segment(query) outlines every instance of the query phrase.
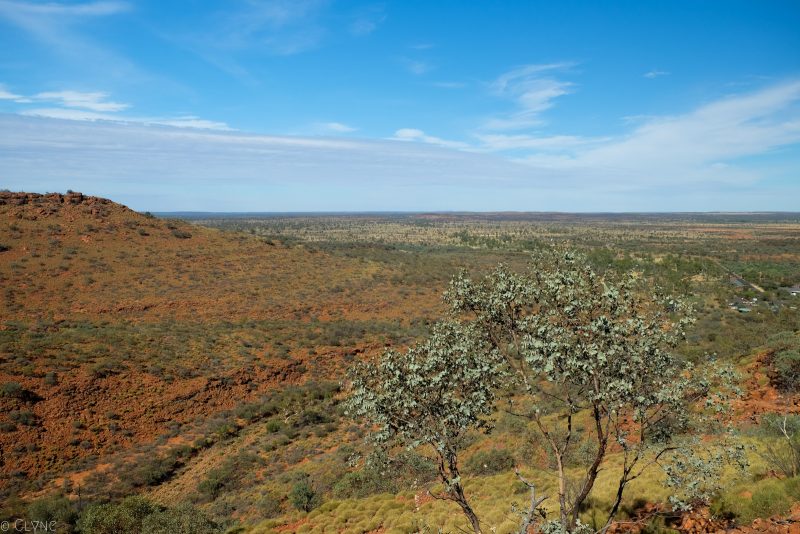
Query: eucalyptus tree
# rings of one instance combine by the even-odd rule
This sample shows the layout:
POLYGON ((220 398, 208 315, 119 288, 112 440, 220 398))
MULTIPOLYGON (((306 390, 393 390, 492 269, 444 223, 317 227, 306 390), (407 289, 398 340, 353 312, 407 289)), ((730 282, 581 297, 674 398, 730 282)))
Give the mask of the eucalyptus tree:
MULTIPOLYGON (((471 428, 487 428, 489 415, 500 409, 529 422, 531 442, 544 444, 555 464, 557 518, 539 526, 547 533, 569 533, 588 530, 578 519, 602 469, 612 469, 606 460, 613 451, 621 457, 615 493, 605 522, 597 527, 605 532, 617 515, 629 484, 651 467, 660 466, 665 470, 667 484, 675 489, 674 505, 681 506, 709 498, 717 483, 717 475, 725 461, 741 456, 741 449, 698 447, 700 435, 717 432, 725 421, 728 401, 736 392, 733 374, 698 370, 674 353, 692 320, 688 306, 646 287, 634 273, 619 278, 611 272, 596 273, 584 256, 571 251, 547 249, 534 253, 528 273, 514 273, 502 265, 480 280, 473 280, 463 272, 452 280, 445 297, 451 316, 433 331, 432 337, 403 354, 388 352, 378 362, 361 364, 355 371, 351 405, 355 414, 379 425, 379 438, 395 437, 408 446, 431 444, 439 455, 440 472, 447 496, 459 504, 477 533, 481 524, 464 494, 457 462, 460 437, 471 428), (590 436, 592 457, 577 473, 567 465, 582 436, 590 436)), ((523 514, 522 533, 544 512, 540 507, 547 496, 535 497, 535 484, 522 479, 531 489, 530 509, 523 514)))
POLYGON ((494 409, 495 396, 503 370, 499 354, 485 340, 473 325, 454 322, 444 322, 435 326, 429 338, 404 352, 388 351, 376 362, 358 364, 352 371, 353 382, 351 395, 347 403, 350 415, 366 419, 378 427, 373 437, 382 445, 398 442, 410 448, 429 446, 444 490, 433 496, 457 502, 476 534, 481 532, 480 523, 464 492, 459 465, 459 454, 467 431, 487 429, 487 417, 494 409))

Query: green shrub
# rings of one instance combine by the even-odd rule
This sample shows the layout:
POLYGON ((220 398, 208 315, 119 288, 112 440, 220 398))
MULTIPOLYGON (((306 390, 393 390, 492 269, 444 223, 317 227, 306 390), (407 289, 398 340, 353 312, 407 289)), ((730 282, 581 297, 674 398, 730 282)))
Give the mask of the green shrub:
POLYGON ((279 516, 282 512, 281 499, 270 493, 266 493, 258 502, 258 508, 262 516, 267 519, 279 516))
POLYGON ((134 469, 129 475, 129 479, 132 484, 137 487, 146 486, 155 486, 163 482, 172 476, 176 469, 183 465, 184 454, 176 453, 172 453, 165 456, 159 456, 148 460, 134 469))
POLYGON ((174 508, 153 513, 143 518, 141 532, 149 534, 172 534, 181 533, 204 534, 214 534, 222 532, 222 528, 206 517, 197 509, 189 505, 181 505, 174 508))
POLYGON ((761 457, 766 461, 770 468, 781 473, 788 478, 794 477, 800 474, 800 415, 764 414, 761 423, 761 429, 767 438, 763 442, 763 448, 760 453, 761 457))
POLYGON ((177 229, 173 229, 172 231, 172 235, 177 238, 182 239, 187 239, 192 237, 192 234, 188 232, 181 230, 177 229))
POLYGON ((315 490, 311 481, 307 475, 304 478, 296 483, 289 494, 289 499, 292 505, 298 510, 309 512, 320 505, 322 502, 322 498, 315 490))
POLYGON ((88 506, 84 511, 78 523, 78 529, 83 534, 105 534, 136 533, 143 532, 143 521, 149 515, 159 511, 157 507, 142 497, 135 496, 128 497, 118 504, 104 504, 88 506))
POLYGON ((34 426, 38 423, 35 415, 32 411, 28 410, 13 410, 9 412, 9 417, 13 423, 14 422, 28 426, 34 426))
POLYGON ((800 350, 795 349, 782 351, 775 354, 772 359, 772 380, 778 388, 784 391, 792 393, 800 390, 800 350))
POLYGON ((793 503, 792 499, 786 494, 783 487, 776 481, 776 483, 766 484, 756 489, 753 493, 749 507, 752 518, 758 517, 765 518, 788 511, 793 503))
POLYGON ((362 498, 381 493, 395 493, 397 488, 390 477, 376 469, 372 468, 366 468, 362 470, 345 474, 332 488, 334 497, 343 499, 350 498, 362 498))
POLYGON ((752 494, 751 498, 743 497, 740 492, 725 495, 715 502, 711 512, 718 516, 736 520, 738 524, 747 525, 757 518, 764 518, 787 513, 793 504, 800 501, 800 477, 794 477, 786 479, 764 479, 747 488, 752 494))
POLYGON ((15 382, 7 382, 0 385, 0 397, 13 398, 21 398, 24 394, 25 390, 19 383, 15 382))
POLYGON ((268 432, 273 433, 280 431, 284 426, 281 420, 275 419, 270 419, 266 424, 266 428, 268 432))
POLYGON ((5 421, 4 422, 0 422, 0 432, 12 432, 16 430, 17 430, 17 427, 14 423, 5 421))
POLYGON ((62 495, 53 495, 34 500, 30 503, 27 509, 27 519, 31 521, 39 521, 44 523, 48 523, 52 521, 56 522, 56 526, 59 533, 69 533, 73 532, 78 515, 76 510, 71 501, 62 495))
POLYGON ((472 455, 465 463, 465 470, 470 473, 478 475, 491 475, 507 471, 513 469, 515 465, 515 460, 511 453, 505 449, 490 449, 492 450, 480 451, 472 455))

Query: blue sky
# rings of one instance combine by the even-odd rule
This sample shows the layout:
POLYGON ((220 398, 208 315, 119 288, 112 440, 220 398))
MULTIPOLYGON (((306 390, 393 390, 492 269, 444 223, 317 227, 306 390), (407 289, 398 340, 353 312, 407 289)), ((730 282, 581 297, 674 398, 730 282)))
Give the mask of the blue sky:
POLYGON ((800 200, 800 3, 793 1, 535 2, 257 0, 44 2, 0 0, 0 188, 39 191, 77 190, 111 198, 141 210, 286 211, 347 210, 719 211, 798 210, 800 200))

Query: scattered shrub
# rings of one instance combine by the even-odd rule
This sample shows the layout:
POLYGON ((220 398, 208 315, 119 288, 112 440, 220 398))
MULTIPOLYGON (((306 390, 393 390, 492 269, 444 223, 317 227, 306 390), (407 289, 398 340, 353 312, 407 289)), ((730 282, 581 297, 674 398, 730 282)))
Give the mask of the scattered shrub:
POLYGON ((118 504, 107 504, 91 505, 84 510, 78 523, 79 531, 83 534, 105 534, 132 533, 142 532, 143 521, 149 515, 158 511, 155 505, 140 496, 128 497, 118 504))
POLYGON ((478 475, 491 475, 507 471, 513 469, 515 465, 515 461, 513 456, 507 449, 490 449, 492 450, 479 451, 472 455, 465 463, 465 470, 470 473, 478 475))
POLYGON ((258 509, 263 517, 269 519, 281 515, 282 511, 281 500, 271 493, 267 493, 258 501, 258 509))
POLYGON ((783 391, 791 393, 797 392, 800 388, 800 349, 780 351, 772 356, 772 375, 771 379, 776 386, 783 391))
POLYGON ((17 430, 17 428, 15 424, 11 422, 9 422, 3 421, 5 422, 0 422, 0 432, 12 432, 16 430, 17 430))
POLYGON ((772 470, 780 472, 787 477, 794 477, 800 475, 800 415, 765 414, 762 418, 761 427, 767 438, 764 444, 764 449, 760 454, 772 470))
POLYGON ((0 385, 0 397, 13 398, 22 398, 25 394, 25 390, 19 383, 15 382, 7 382, 0 385))
POLYGON ((37 419, 35 415, 32 411, 28 410, 13 410, 9 412, 9 417, 13 423, 14 422, 28 426, 35 426, 37 423, 37 419))
POLYGON ((320 505, 322 501, 321 497, 314 488, 310 478, 307 476, 294 485, 289 495, 289 499, 292 505, 298 510, 309 512, 320 505))
POLYGON ((192 237, 192 234, 188 232, 181 230, 177 229, 173 229, 172 231, 172 235, 177 238, 182 239, 187 239, 192 237))
POLYGON ((44 523, 55 521, 59 532, 66 533, 72 533, 78 517, 77 511, 69 499, 61 495, 54 495, 37 499, 31 502, 27 509, 27 519, 31 521, 40 521, 44 523))
POLYGON ((145 517, 142 522, 142 533, 155 534, 172 534, 181 533, 204 534, 216 534, 222 531, 221 527, 206 517, 197 509, 189 505, 181 505, 174 508, 155 512, 145 517))

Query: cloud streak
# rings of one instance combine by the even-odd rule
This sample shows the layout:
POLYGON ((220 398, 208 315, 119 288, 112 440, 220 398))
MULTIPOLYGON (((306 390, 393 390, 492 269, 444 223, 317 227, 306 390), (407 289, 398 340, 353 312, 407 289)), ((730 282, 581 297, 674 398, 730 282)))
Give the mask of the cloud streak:
POLYGON ((741 163, 742 159, 767 153, 780 148, 800 143, 800 81, 790 81, 745 94, 732 95, 707 104, 685 114, 649 118, 627 135, 598 142, 577 143, 574 151, 565 146, 558 158, 533 154, 520 159, 533 166, 559 172, 572 177, 585 176, 608 183, 626 184, 681 183, 727 183, 754 182, 763 177, 760 171, 741 163))
POLYGON ((654 79, 660 77, 669 75, 671 73, 664 71, 655 69, 650 71, 649 71, 644 74, 643 77, 650 79, 654 79))
POLYGON ((489 119, 483 127, 490 130, 520 130, 544 124, 540 114, 554 106, 556 99, 570 93, 573 87, 573 83, 557 79, 555 74, 566 70, 571 67, 572 63, 554 63, 552 64, 542 64, 526 65, 503 74, 490 84, 490 88, 495 95, 514 101, 517 109, 511 113, 489 119))
POLYGON ((470 147, 467 143, 446 140, 438 137, 428 135, 422 130, 411 128, 402 128, 395 131, 394 135, 390 140, 402 141, 420 142, 455 149, 466 149, 470 147))
MULTIPOLYGON (((344 137, 353 127, 337 122, 317 123, 318 132, 336 137, 299 137, 255 135, 225 130, 228 125, 191 116, 124 118, 120 112, 97 111, 84 107, 25 109, 25 115, 0 115, 0 166, 7 187, 40 190, 76 188, 117 198, 117 192, 150 190, 172 204, 142 206, 146 209, 223 209, 214 203, 226 201, 228 209, 251 210, 360 209, 517 209, 607 211, 714 209, 723 210, 796 209, 796 150, 800 144, 800 80, 790 80, 746 93, 731 94, 682 113, 641 118, 622 135, 590 137, 575 135, 477 130, 465 140, 449 140, 416 128, 399 128, 389 140, 369 141, 344 137), (782 165, 779 159, 766 166, 752 159, 780 150, 793 154, 782 165), (183 193, 188 189, 198 191, 194 196, 183 193)), ((89 99, 90 105, 109 102, 108 95, 89 99)))
POLYGON ((79 108, 99 112, 116 112, 124 110, 130 107, 130 105, 121 103, 106 101, 110 94, 103 92, 84 92, 65 90, 66 91, 44 92, 39 93, 31 97, 35 100, 53 101, 70 108, 79 108))
MULTIPOLYGON (((751 184, 765 178, 764 171, 741 161, 800 143, 800 80, 795 80, 766 87, 754 92, 731 95, 708 103, 683 114, 641 117, 627 134, 614 136, 544 135, 526 132, 500 133, 480 129, 472 134, 472 142, 448 141, 408 127, 397 131, 394 138, 471 151, 497 153, 529 166, 533 175, 553 177, 566 186, 571 185, 640 189, 669 184, 751 184)), ((530 93, 529 77, 550 68, 539 66, 510 73, 496 81, 497 89, 530 93), (524 79, 523 88, 512 89, 519 79, 524 79)), ((552 104, 551 100, 528 95, 529 111, 534 115, 552 104)), ((524 121, 529 126, 532 121, 528 116, 524 121)))

